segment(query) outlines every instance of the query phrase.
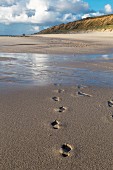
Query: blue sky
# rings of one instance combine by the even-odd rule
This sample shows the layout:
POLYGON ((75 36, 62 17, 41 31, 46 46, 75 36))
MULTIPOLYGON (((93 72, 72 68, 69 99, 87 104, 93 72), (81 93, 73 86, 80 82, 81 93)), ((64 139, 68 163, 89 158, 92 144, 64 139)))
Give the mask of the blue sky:
POLYGON ((111 4, 109 5, 113 6, 113 0, 86 0, 86 2, 88 2, 91 8, 95 8, 93 9, 98 10, 103 9, 106 4, 111 4))
POLYGON ((30 34, 35 33, 43 29, 47 28, 51 26, 60 24, 61 23, 65 23, 69 22, 88 17, 92 17, 107 14, 112 14, 113 12, 113 0, 0 0, 0 35, 11 35, 30 34))

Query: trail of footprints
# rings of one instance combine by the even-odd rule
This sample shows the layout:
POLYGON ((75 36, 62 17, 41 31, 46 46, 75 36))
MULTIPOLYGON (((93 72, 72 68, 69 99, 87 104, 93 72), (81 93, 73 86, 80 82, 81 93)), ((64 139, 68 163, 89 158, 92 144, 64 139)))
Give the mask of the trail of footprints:
MULTIPOLYGON (((65 157, 70 156, 70 154, 73 149, 71 145, 66 143, 64 143, 61 147, 59 151, 62 156, 65 157)), ((57 120, 54 120, 51 124, 51 127, 52 125, 53 129, 57 129, 57 130, 61 128, 61 122, 57 120)), ((79 86, 78 89, 77 95, 87 97, 91 97, 91 95, 84 93, 81 91, 79 90, 83 87, 79 86)), ((60 113, 64 112, 68 109, 66 107, 62 106, 61 106, 57 109, 54 110, 60 113)), ((52 96, 52 100, 56 102, 60 102, 62 99, 62 98, 54 96, 53 98, 52 96)), ((57 93, 61 93, 65 91, 63 89, 59 89, 58 88, 57 93)))
MULTIPOLYGON (((70 144, 64 143, 63 145, 62 143, 61 149, 60 147, 59 153, 64 157, 70 156, 71 151, 72 153, 73 148, 70 144)), ((52 125, 53 129, 57 129, 57 130, 61 128, 61 122, 57 120, 54 120, 51 124, 51 127, 52 125)), ((77 95, 80 96, 88 97, 92 97, 92 95, 82 92, 81 89, 83 87, 78 86, 78 90, 77 95)), ((57 109, 54 110, 60 113, 64 112, 68 109, 66 107, 62 106, 61 106, 57 109)), ((55 97, 57 96, 51 98, 54 100, 52 101, 59 102, 62 100, 60 97, 55 97)), ((109 107, 113 107, 113 100, 109 100, 111 101, 108 101, 108 105, 109 107)), ((63 89, 59 89, 58 88, 57 93, 61 93, 65 91, 63 89)), ((112 115, 112 120, 113 118, 113 113, 112 115)))
MULTIPOLYGON (((59 151, 60 154, 64 157, 66 157, 70 155, 70 153, 72 150, 73 149, 71 145, 64 143, 61 147, 59 151)), ((56 120, 54 120, 51 124, 51 127, 52 125, 53 129, 57 129, 61 128, 61 124, 60 121, 56 120)), ((68 109, 66 107, 62 106, 61 106, 57 109, 54 110, 60 113, 64 112, 68 109)), ((59 97, 54 96, 53 98, 52 96, 53 101, 58 102, 60 102, 62 99, 59 97)), ((57 93, 61 93, 65 91, 63 89, 59 89, 58 88, 57 93)))

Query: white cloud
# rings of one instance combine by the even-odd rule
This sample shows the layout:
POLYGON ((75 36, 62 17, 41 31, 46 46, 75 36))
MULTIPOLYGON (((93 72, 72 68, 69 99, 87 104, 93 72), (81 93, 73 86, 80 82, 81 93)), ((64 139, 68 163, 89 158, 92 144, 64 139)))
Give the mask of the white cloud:
POLYGON ((33 30, 38 32, 39 30, 40 32, 40 27, 39 26, 35 26, 34 25, 33 30))
POLYGON ((113 12, 112 8, 110 4, 106 4, 108 5, 105 5, 105 12, 108 13, 112 13, 113 12))
MULTIPOLYGON (((64 12, 79 13, 83 13, 87 11, 88 9, 89 11, 89 6, 87 2, 83 2, 82 0, 58 0, 54 3, 56 4, 54 8, 56 8, 57 11, 64 12)), ((54 7, 54 4, 53 5, 54 7)))
POLYGON ((87 18, 92 16, 89 14, 84 14, 82 17, 82 19, 87 18))
POLYGON ((90 17, 94 17, 104 15, 104 13, 100 12, 96 12, 92 13, 84 14, 82 17, 82 19, 90 17))
POLYGON ((16 2, 13 0, 1 0, 0 2, 0 6, 6 6, 14 4, 16 2))
POLYGON ((3 23, 17 23, 21 22, 30 23, 36 23, 40 24, 53 23, 67 22, 71 20, 76 19, 76 17, 75 15, 79 13, 84 13, 89 10, 89 8, 88 3, 84 2, 81 0, 54 0, 54 3, 53 0, 25 0, 1 0, 0 3, 0 22, 3 23))
POLYGON ((62 21, 67 22, 68 22, 72 21, 77 20, 77 16, 72 14, 73 13, 68 13, 70 14, 65 14, 62 21))

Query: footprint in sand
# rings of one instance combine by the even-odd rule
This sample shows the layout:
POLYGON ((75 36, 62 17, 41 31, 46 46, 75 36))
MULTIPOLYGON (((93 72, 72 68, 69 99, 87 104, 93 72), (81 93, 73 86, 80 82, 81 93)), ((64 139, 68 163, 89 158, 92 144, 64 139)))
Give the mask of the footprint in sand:
POLYGON ((57 97, 53 97, 51 98, 55 101, 61 101, 61 98, 57 97))
POLYGON ((63 144, 61 147, 60 152, 64 158, 65 157, 70 156, 70 153, 72 150, 73 149, 71 145, 67 144, 63 144))
POLYGON ((60 113, 63 112, 64 112, 68 109, 66 107, 62 106, 57 109, 55 109, 55 111, 60 113))
POLYGON ((58 93, 61 93, 65 91, 62 89, 58 89, 58 93))
POLYGON ((51 124, 54 129, 59 129, 60 127, 60 122, 57 120, 56 120, 51 123, 51 124))
POLYGON ((91 97, 91 95, 84 93, 80 91, 78 91, 77 94, 81 96, 91 97))
POLYGON ((58 112, 64 112, 66 109, 66 107, 61 106, 60 108, 59 106, 58 112))
POLYGON ((113 100, 109 100, 111 101, 108 101, 108 105, 109 107, 113 107, 113 100))

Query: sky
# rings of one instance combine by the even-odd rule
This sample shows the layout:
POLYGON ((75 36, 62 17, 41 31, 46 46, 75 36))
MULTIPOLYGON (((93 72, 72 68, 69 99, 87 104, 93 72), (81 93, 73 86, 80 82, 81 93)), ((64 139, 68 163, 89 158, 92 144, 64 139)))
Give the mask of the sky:
POLYGON ((43 29, 45 29, 51 26, 69 22, 74 21, 88 17, 100 16, 101 15, 112 14, 113 12, 113 0, 0 0, 0 35, 13 35, 32 34, 38 32, 43 29))

